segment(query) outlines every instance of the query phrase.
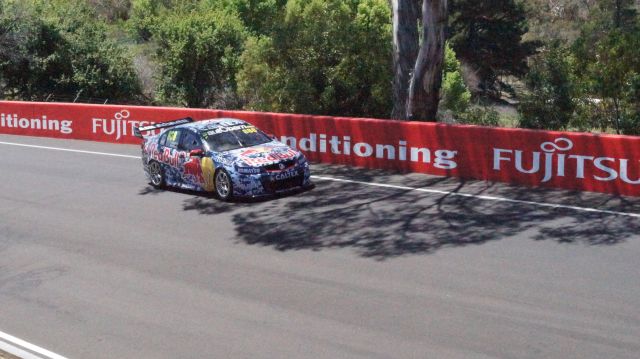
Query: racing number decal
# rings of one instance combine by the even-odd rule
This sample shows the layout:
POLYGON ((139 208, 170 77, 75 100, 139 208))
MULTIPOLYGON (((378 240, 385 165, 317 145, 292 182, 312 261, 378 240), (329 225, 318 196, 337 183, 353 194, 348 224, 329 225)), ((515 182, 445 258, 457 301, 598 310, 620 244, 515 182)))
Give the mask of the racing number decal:
POLYGON ((173 143, 177 142, 177 139, 178 131, 170 131, 167 137, 169 142, 170 141, 173 143))

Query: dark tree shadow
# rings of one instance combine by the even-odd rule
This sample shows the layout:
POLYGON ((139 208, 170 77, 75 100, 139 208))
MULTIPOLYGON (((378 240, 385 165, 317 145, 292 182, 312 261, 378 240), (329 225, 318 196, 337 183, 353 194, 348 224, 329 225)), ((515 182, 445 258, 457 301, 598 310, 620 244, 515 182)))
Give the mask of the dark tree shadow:
POLYGON ((238 242, 271 247, 281 251, 296 250, 319 250, 333 248, 348 248, 356 251, 359 255, 380 260, 406 255, 432 253, 442 248, 475 245, 516 236, 523 236, 537 240, 552 240, 561 243, 581 243, 589 245, 612 245, 640 235, 640 219, 612 214, 587 212, 569 209, 544 207, 528 204, 489 200, 465 196, 465 194, 508 198, 523 201, 551 203, 640 214, 640 200, 592 193, 516 187, 507 185, 420 175, 400 175, 379 170, 360 170, 347 167, 331 166, 314 171, 319 176, 334 177, 366 182, 392 183, 407 187, 442 190, 448 193, 426 193, 409 189, 395 189, 366 186, 358 183, 336 182, 316 179, 317 187, 312 191, 251 203, 226 203, 202 197, 185 200, 184 210, 194 210, 203 215, 229 214, 236 226, 238 242))

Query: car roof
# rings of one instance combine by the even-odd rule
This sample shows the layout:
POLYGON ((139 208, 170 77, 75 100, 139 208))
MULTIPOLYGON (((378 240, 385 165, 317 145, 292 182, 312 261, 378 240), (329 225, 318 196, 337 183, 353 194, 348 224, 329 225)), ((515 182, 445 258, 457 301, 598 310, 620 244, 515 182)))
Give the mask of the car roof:
POLYGON ((230 118, 217 118, 215 119, 209 119, 190 123, 178 126, 175 128, 188 128, 199 132, 203 132, 213 130, 224 127, 229 127, 239 125, 243 125, 248 124, 246 121, 238 119, 230 118))

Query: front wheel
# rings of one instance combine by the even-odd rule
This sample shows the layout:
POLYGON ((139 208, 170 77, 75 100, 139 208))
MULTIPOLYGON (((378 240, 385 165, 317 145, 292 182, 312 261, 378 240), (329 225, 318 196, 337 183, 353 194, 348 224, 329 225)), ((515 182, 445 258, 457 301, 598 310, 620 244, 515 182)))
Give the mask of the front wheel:
POLYGON ((217 195, 221 200, 226 201, 230 200, 233 195, 233 185, 230 177, 227 171, 223 169, 219 169, 216 173, 215 178, 215 190, 217 195))
POLYGON ((155 188, 160 188, 164 187, 165 183, 165 179, 164 172, 160 163, 155 161, 151 161, 148 165, 148 169, 150 177, 151 183, 155 188))

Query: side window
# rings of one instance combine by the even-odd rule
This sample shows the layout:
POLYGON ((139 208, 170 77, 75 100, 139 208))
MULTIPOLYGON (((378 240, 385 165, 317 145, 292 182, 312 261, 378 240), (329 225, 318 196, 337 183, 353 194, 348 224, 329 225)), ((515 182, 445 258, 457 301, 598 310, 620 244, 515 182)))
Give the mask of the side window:
POLYGON ((202 147, 198 138, 193 132, 189 131, 183 131, 183 135, 180 144, 180 149, 183 150, 190 151, 194 149, 198 149, 202 147))
POLYGON ((178 148, 179 141, 180 139, 180 130, 169 130, 167 132, 165 145, 168 147, 176 149, 178 148))
POLYGON ((162 134, 158 142, 159 145, 161 146, 165 146, 166 144, 166 139, 167 135, 166 132, 162 134))

